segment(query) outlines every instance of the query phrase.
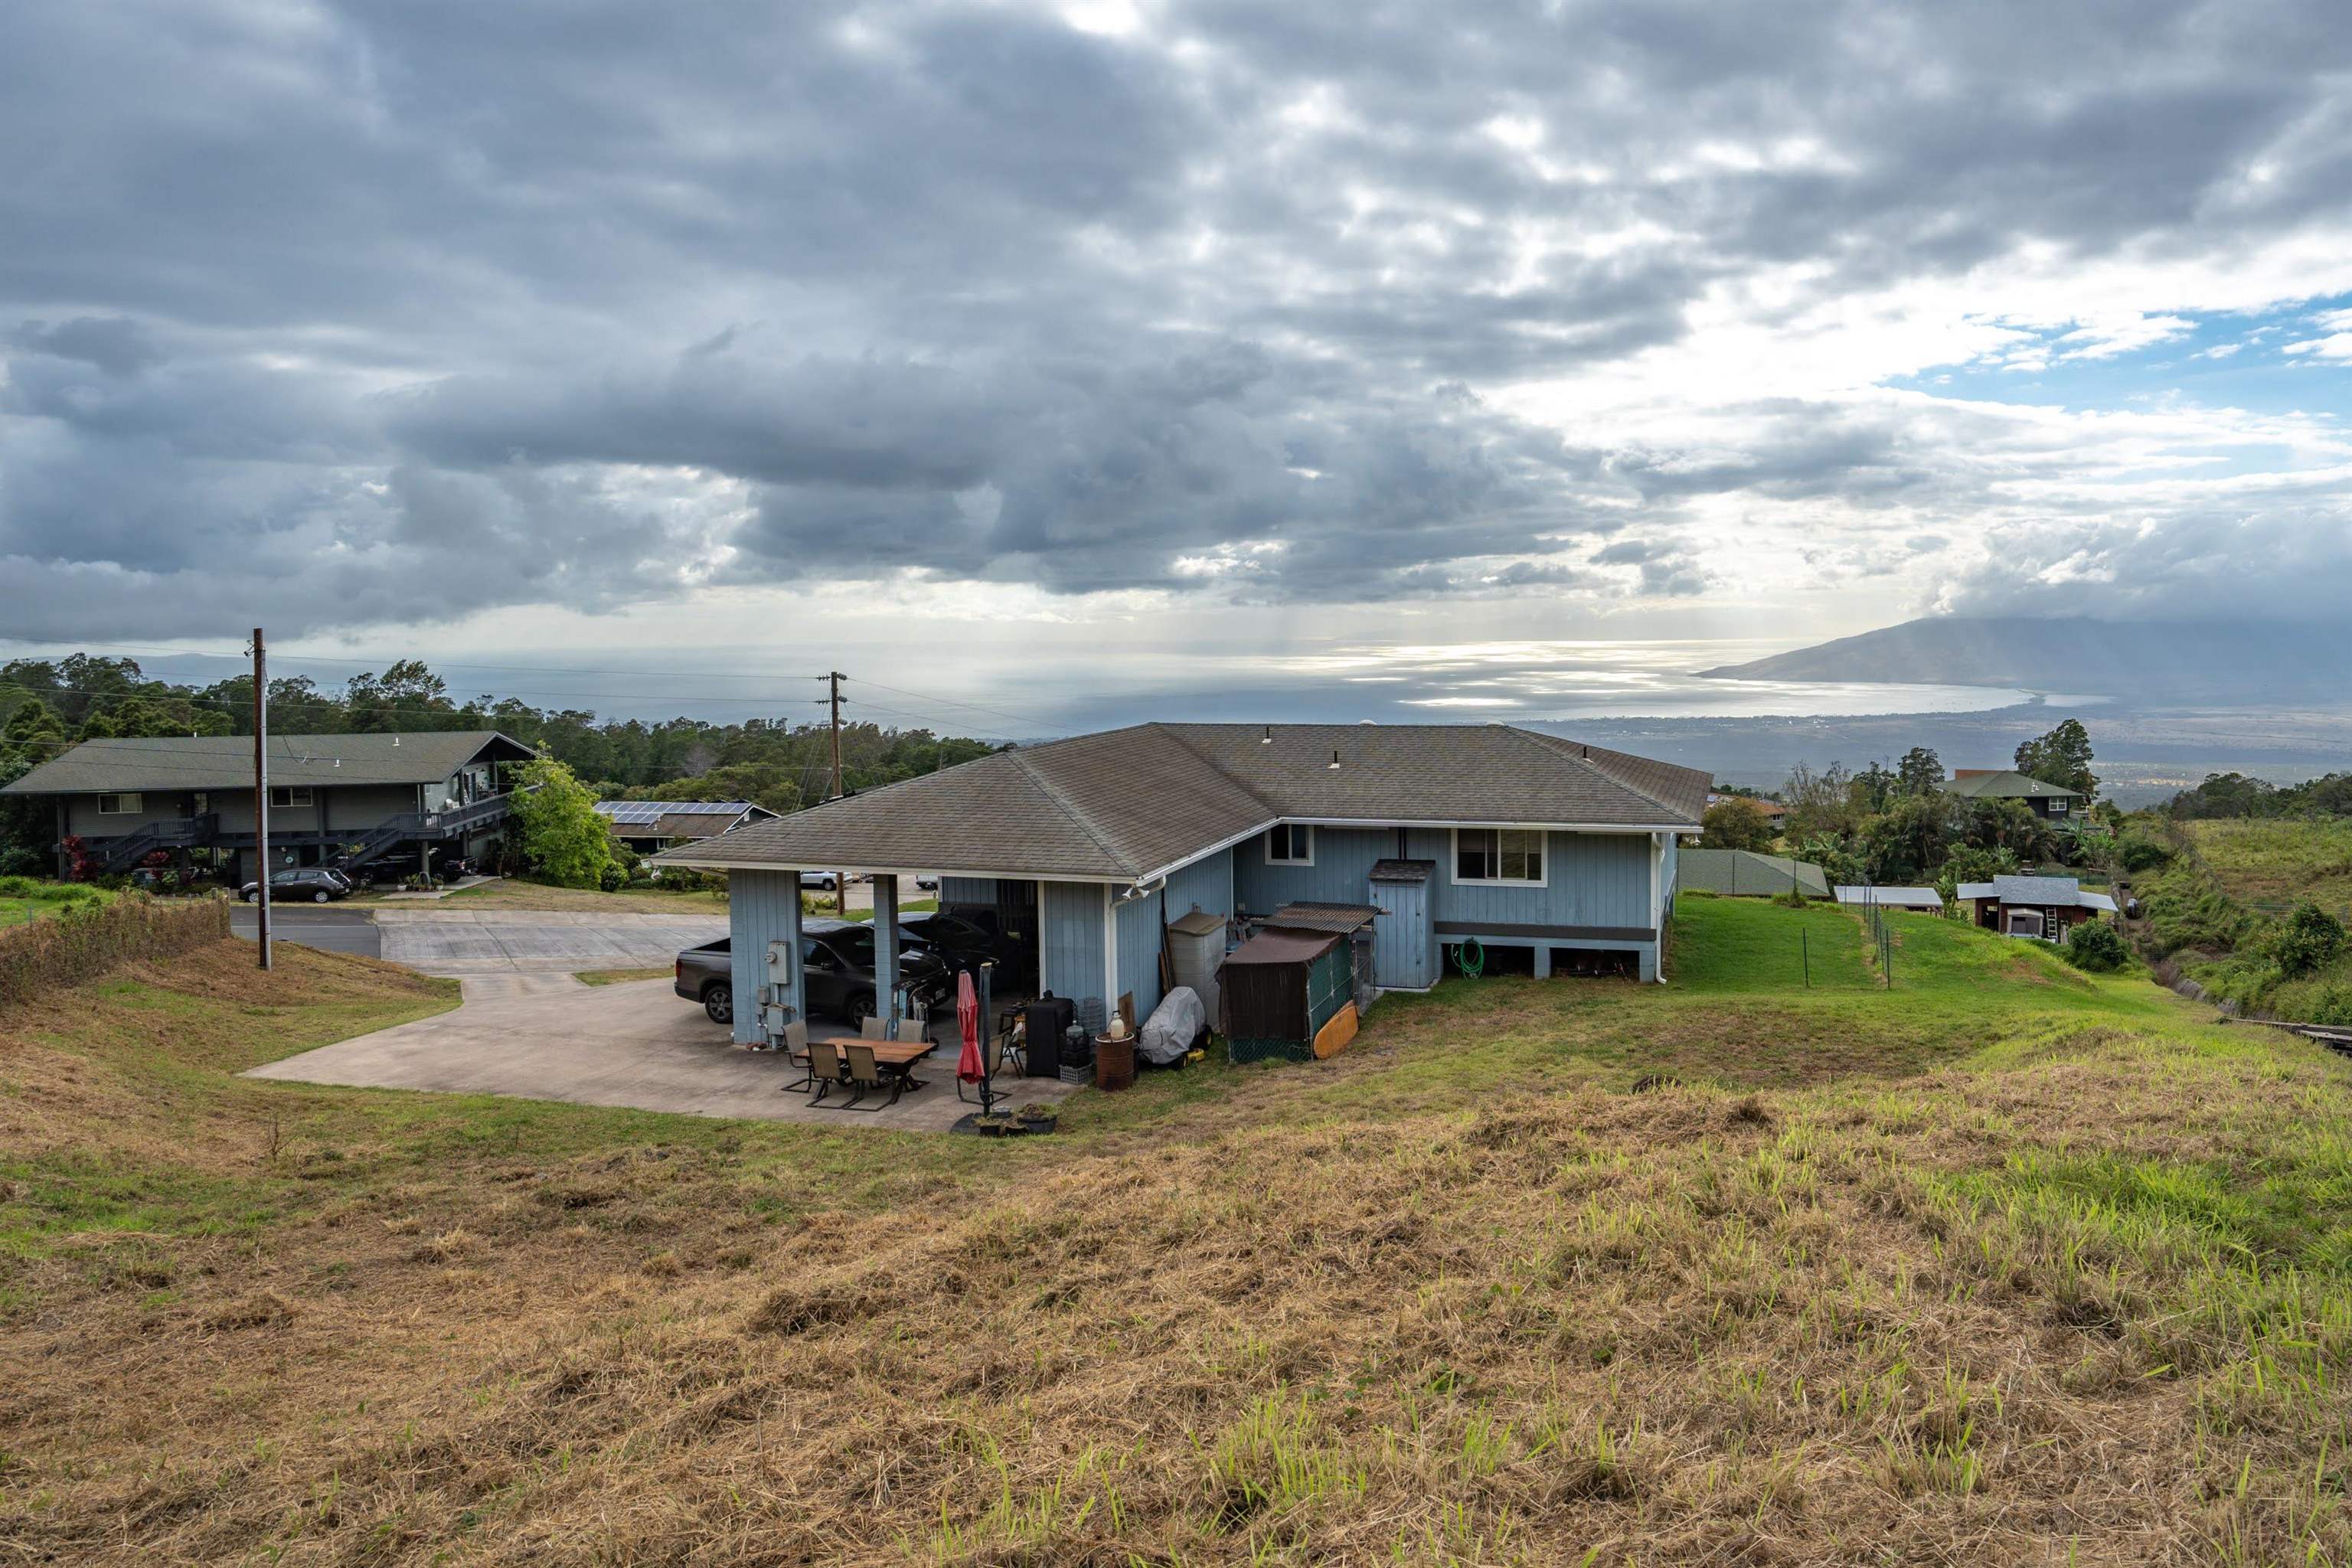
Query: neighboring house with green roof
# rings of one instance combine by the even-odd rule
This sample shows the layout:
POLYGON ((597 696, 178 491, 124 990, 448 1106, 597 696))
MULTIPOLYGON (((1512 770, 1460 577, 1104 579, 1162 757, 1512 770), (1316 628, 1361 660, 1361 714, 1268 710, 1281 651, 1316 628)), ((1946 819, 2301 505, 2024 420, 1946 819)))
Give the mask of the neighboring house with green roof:
MULTIPOLYGON (((269 736, 267 751, 272 868, 311 865, 404 867, 478 856, 499 833, 508 814, 505 770, 535 755, 530 747, 496 731, 455 731, 269 736)), ((48 797, 54 804, 59 875, 72 863, 71 838, 100 873, 127 873, 160 851, 182 865, 204 852, 229 851, 238 883, 255 877, 255 747, 251 735, 92 739, 79 743, 0 789, 0 795, 48 797)))
POLYGON ((2084 818, 2092 801, 2082 792, 2034 779, 2012 770, 1985 769, 1957 769, 1945 787, 1952 795, 1973 800, 2015 799, 2023 801, 2035 816, 2055 826, 2072 826, 2084 818))

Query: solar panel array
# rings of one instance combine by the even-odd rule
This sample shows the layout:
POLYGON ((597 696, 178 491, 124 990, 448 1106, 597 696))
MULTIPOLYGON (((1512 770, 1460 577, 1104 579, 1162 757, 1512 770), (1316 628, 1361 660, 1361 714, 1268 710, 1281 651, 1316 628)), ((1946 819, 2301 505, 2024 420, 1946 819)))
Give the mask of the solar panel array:
POLYGON ((751 808, 753 803, 746 801, 709 802, 609 801, 597 803, 594 808, 617 826, 653 826, 665 815, 737 816, 751 808))

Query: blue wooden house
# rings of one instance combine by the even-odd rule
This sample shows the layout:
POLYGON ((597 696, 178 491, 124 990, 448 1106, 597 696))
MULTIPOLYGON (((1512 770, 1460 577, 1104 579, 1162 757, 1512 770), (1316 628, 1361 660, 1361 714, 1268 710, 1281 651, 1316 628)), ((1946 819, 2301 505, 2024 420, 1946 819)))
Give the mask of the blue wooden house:
POLYGON ((758 988, 773 984, 778 1000, 799 1010, 803 995, 795 965, 767 971, 771 943, 798 949, 802 870, 865 873, 875 879, 878 973, 886 988, 897 976, 894 928, 901 877, 937 871, 943 904, 988 907, 1029 955, 1037 989, 1081 1000, 1133 995, 1139 1018, 1161 999, 1162 926, 1196 910, 1246 921, 1299 900, 1373 906, 1376 983, 1384 989, 1424 989, 1439 979, 1442 951, 1474 938, 1485 949, 1525 949, 1535 974, 1608 952, 1645 981, 1659 979, 1676 874, 1676 835, 1699 832, 1707 773, 1506 725, 1272 725, 1151 723, 1004 752, 664 852, 656 861, 728 873, 740 1041, 759 1038, 758 988))

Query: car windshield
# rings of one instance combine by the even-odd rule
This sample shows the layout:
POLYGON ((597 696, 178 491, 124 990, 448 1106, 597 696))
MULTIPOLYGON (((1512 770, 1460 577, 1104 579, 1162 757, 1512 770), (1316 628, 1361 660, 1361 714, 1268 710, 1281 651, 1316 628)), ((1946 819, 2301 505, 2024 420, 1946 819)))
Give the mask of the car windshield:
POLYGON ((874 936, 870 929, 862 926, 854 931, 844 931, 827 939, 827 943, 854 967, 860 969, 872 969, 875 960, 874 936))

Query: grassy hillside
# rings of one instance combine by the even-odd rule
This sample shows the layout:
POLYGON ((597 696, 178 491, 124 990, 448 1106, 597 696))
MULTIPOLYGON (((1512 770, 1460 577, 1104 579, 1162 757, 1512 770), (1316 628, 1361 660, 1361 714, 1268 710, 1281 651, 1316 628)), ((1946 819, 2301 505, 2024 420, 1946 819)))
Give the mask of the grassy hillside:
POLYGON ((2341 917, 2352 909, 2352 818, 2241 819, 2193 821, 2180 825, 2206 868, 2227 893, 2249 904, 2276 906, 2308 899, 2341 917))
POLYGON ((1891 993, 1844 913, 1691 899, 1679 912, 1673 985, 1495 978, 1382 1003, 1356 1047, 1330 1063, 1153 1075, 1129 1095, 1075 1100, 1060 1137, 1015 1143, 657 1117, 581 1107, 250 1083, 226 1070, 447 1000, 431 981, 301 949, 266 982, 221 952, 0 1019, 0 1542, 11 1555, 54 1561, 1081 1563, 2344 1562, 2352 1314, 2352 1065, 2268 1031, 2219 1027, 2144 979, 2083 977, 2040 950, 1924 917, 1903 921, 1891 993))

